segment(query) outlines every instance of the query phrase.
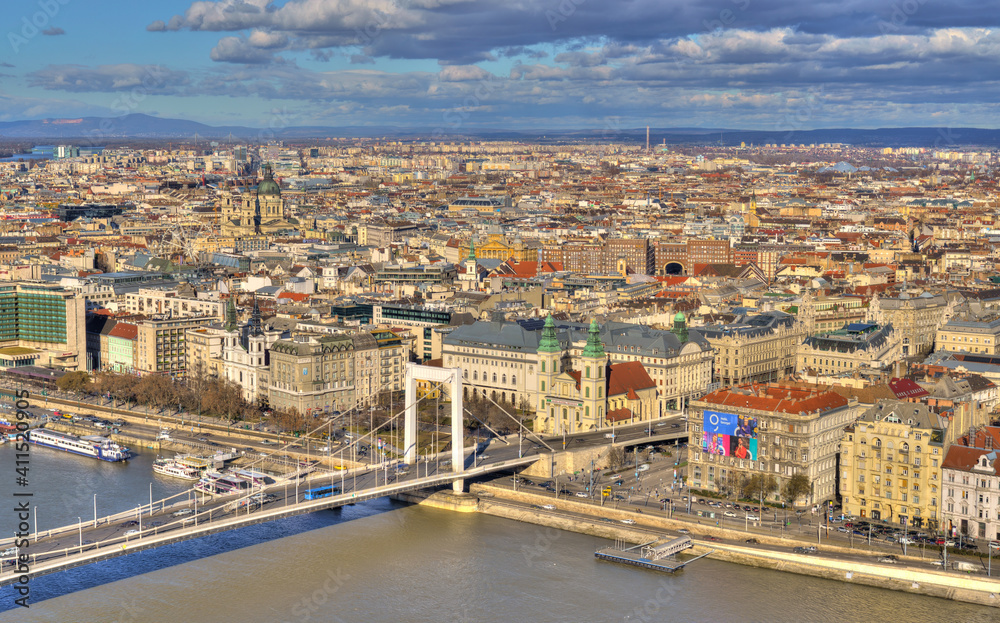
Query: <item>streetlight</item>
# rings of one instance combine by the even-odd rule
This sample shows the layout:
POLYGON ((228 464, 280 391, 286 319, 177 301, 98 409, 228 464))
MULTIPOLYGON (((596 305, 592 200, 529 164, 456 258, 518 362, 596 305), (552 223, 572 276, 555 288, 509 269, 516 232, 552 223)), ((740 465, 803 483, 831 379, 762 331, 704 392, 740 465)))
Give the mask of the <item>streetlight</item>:
POLYGON ((98 527, 97 526, 97 511, 96 496, 96 492, 93 497, 94 515, 94 528, 98 527))

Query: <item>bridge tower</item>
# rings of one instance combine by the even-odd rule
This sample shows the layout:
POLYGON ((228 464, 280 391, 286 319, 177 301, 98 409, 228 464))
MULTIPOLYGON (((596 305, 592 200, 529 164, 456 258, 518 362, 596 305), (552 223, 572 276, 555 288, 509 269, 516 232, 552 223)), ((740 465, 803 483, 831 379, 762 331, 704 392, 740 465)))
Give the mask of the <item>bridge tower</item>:
MULTIPOLYGON (((462 388, 462 373, 460 368, 443 368, 407 363, 405 375, 404 460, 409 465, 416 464, 418 431, 417 422, 417 381, 426 381, 448 384, 451 398, 452 473, 464 473, 464 410, 462 388)), ((453 481, 453 487, 456 492, 462 492, 464 488, 464 479, 453 481)))

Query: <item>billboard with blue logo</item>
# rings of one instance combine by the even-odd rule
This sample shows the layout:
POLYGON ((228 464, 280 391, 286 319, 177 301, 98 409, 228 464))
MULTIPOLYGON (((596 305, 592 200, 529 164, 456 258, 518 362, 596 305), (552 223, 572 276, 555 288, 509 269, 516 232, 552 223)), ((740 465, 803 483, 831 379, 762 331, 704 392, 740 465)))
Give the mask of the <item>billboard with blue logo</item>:
POLYGON ((723 456, 730 456, 742 459, 756 460, 758 455, 758 443, 757 438, 758 426, 756 418, 748 416, 705 410, 703 414, 703 427, 702 450, 707 453, 723 456))

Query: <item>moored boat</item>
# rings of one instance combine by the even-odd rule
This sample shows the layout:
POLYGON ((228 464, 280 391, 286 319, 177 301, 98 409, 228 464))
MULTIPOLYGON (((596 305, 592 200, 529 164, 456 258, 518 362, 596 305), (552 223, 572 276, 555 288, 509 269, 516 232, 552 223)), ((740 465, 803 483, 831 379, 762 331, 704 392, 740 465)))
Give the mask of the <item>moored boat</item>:
POLYGON ((28 434, 28 441, 37 445, 111 462, 118 462, 125 461, 132 457, 128 448, 121 446, 108 438, 99 436, 91 436, 79 437, 71 434, 58 431, 43 429, 33 429, 28 434))

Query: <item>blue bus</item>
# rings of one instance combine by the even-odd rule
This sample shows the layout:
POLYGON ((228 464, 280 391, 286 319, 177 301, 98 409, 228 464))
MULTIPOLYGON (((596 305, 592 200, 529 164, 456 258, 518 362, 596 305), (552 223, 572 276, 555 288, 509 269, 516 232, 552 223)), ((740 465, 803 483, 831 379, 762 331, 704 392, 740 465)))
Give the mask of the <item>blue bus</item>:
POLYGON ((312 500, 331 496, 335 495, 339 495, 341 491, 340 486, 334 485, 325 485, 305 490, 304 499, 307 500, 312 500))

